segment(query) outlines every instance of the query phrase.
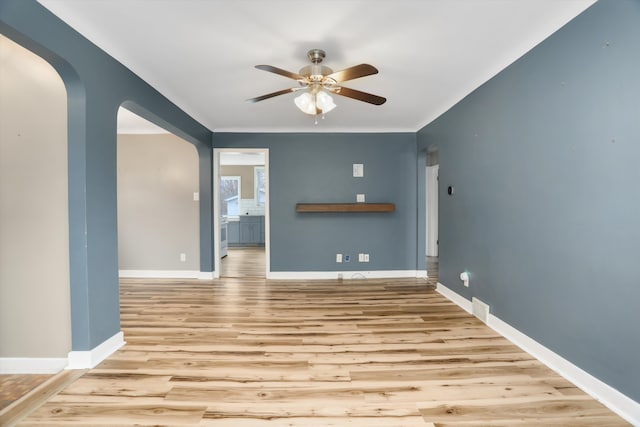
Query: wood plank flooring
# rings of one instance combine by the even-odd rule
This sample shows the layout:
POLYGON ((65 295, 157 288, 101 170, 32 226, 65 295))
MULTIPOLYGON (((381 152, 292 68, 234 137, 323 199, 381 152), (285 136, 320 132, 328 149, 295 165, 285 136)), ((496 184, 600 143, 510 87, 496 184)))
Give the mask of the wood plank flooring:
POLYGON ((423 279, 284 282, 267 281, 262 278, 228 278, 214 281, 125 279, 121 283, 121 317, 127 345, 63 390, 21 422, 21 426, 253 426, 359 426, 363 427, 390 426, 628 426, 626 422, 434 291, 423 279))
POLYGON ((228 255, 221 259, 220 268, 220 275, 222 278, 231 277, 260 277, 264 278, 266 275, 266 256, 264 247, 237 247, 235 248, 228 248, 228 255))
POLYGON ((46 374, 6 374, 4 375, 0 375, 0 411, 8 406, 12 403, 28 393, 47 380, 53 375, 46 374))

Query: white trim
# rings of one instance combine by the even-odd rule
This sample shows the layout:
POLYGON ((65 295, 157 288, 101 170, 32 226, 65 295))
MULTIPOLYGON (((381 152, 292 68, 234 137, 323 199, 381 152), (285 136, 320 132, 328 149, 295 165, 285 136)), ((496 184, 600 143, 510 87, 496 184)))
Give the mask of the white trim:
POLYGON ((198 272, 197 277, 197 279, 202 280, 212 280, 216 278, 217 278, 215 272, 198 272))
POLYGON ((472 314, 472 303, 468 300, 455 292, 446 287, 439 282, 438 282, 436 287, 436 291, 443 295, 448 299, 456 304, 466 311, 467 313, 472 314))
POLYGON ((67 365, 67 358, 0 358, 0 374, 54 374, 64 370, 67 365))
POLYGON ((199 278, 207 279, 213 276, 204 276, 208 274, 210 275, 213 273, 188 270, 119 270, 119 278, 161 278, 184 279, 201 279, 199 278))
POLYGON ((438 256, 438 185, 439 165, 435 165, 433 166, 427 166, 425 174, 426 180, 425 186, 426 190, 426 256, 438 256))
POLYGON ((416 272, 416 276, 414 277, 419 278, 428 279, 428 271, 426 270, 417 270, 416 272))
POLYGON ((418 275, 425 272, 414 270, 380 270, 378 271, 295 271, 289 272, 285 271, 273 272, 268 272, 267 279, 276 280, 333 280, 341 278, 346 279, 365 279, 388 278, 423 278, 418 275))
POLYGON ((219 197, 220 161, 220 153, 261 153, 264 157, 265 199, 264 211, 265 221, 265 261, 266 277, 270 277, 270 195, 269 184, 270 180, 269 163, 269 148, 213 148, 213 221, 214 239, 213 243, 214 247, 214 278, 220 278, 220 233, 215 231, 220 230, 220 203, 216 201, 219 197))
POLYGON ((92 369, 120 348, 125 345, 123 332, 122 330, 93 349, 88 351, 71 351, 68 355, 68 364, 66 369, 92 369))
MULTIPOLYGON (((633 425, 640 426, 640 403, 633 400, 580 368, 508 324, 489 312, 487 325, 519 347, 568 380, 633 425)), ((471 302, 438 282, 436 290, 444 296, 461 307, 467 312, 471 312, 471 302)))

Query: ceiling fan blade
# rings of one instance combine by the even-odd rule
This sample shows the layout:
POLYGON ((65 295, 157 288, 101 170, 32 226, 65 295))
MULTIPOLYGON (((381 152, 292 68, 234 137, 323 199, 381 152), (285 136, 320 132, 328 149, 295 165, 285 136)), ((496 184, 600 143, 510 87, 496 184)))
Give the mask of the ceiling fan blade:
POLYGON ((269 65, 256 65, 255 68, 266 71, 281 75, 295 80, 305 80, 305 77, 299 74, 295 73, 279 68, 269 65))
POLYGON ((386 98, 375 95, 368 93, 345 87, 339 87, 331 91, 334 93, 343 96, 366 102, 372 104, 377 105, 381 105, 386 102, 386 98))
POLYGON ((325 76, 325 78, 329 78, 334 80, 338 83, 363 77, 379 73, 378 70, 374 66, 367 64, 360 64, 355 66, 344 69, 325 76))
POLYGON ((293 92, 304 88, 294 88, 296 87, 292 88, 285 89, 267 94, 257 97, 245 100, 248 102, 254 103, 257 102, 271 98, 277 96, 293 92))

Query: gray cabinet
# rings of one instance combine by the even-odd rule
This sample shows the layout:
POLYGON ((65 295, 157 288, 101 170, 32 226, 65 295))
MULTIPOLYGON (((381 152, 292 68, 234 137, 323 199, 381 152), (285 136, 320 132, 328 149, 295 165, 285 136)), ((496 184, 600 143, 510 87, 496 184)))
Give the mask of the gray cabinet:
POLYGON ((227 231, 228 245, 232 246, 234 245, 238 245, 240 241, 239 226, 239 222, 235 221, 229 221, 227 227, 227 231))
POLYGON ((238 221, 229 222, 229 246, 257 246, 264 245, 265 241, 264 223, 264 216, 240 216, 238 221))

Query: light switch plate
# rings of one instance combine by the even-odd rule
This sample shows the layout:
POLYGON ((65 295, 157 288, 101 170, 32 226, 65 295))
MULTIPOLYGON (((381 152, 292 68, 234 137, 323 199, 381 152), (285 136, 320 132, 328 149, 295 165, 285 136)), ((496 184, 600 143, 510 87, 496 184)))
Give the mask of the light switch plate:
POLYGON ((197 201, 201 200, 199 198, 199 192, 194 192, 193 195, 193 201, 197 201))
POLYGON ((362 164, 353 164, 353 177, 363 177, 364 175, 364 165, 362 164))

